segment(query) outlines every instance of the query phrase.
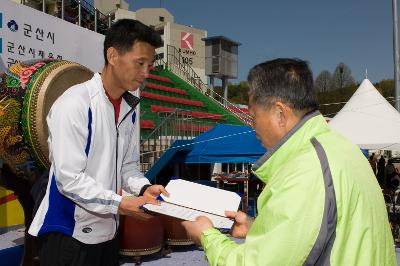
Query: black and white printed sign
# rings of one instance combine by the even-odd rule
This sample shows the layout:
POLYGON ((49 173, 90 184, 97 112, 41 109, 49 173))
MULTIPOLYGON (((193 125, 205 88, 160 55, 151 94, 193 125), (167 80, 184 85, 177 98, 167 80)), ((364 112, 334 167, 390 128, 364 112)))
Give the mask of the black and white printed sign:
POLYGON ((100 71, 104 63, 103 56, 103 44, 104 36, 97 33, 44 13, 24 5, 15 3, 8 0, 2 0, 0 3, 0 55, 2 62, 1 68, 6 68, 16 62, 34 59, 42 59, 46 58, 63 59, 79 63, 89 68, 93 71, 100 71))

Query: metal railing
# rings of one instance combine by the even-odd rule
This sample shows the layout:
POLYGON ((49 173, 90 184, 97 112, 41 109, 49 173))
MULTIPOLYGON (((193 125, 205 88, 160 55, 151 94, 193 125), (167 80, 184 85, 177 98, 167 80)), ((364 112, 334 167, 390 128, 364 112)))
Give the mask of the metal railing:
POLYGON ((184 80, 197 89, 216 103, 224 108, 236 116, 241 121, 248 125, 252 125, 252 120, 251 116, 246 113, 239 107, 225 99, 202 81, 200 78, 189 64, 185 63, 181 55, 176 47, 169 45, 167 47, 167 66, 169 70, 184 80))
MULTIPOLYGON (((67 20, 71 22, 79 25, 88 29, 104 34, 111 24, 115 17, 115 10, 107 15, 103 14, 96 8, 89 3, 84 0, 67 0, 72 7, 75 6, 76 11, 74 13, 73 9, 70 9, 71 14, 67 20)), ((64 13, 68 11, 64 6, 64 13)), ((66 0, 62 1, 65 2, 66 0)))
POLYGON ((169 112, 157 112, 157 127, 145 138, 141 139, 140 148, 141 154, 140 152, 141 171, 146 172, 176 140, 187 140, 192 139, 199 135, 208 129, 214 126, 217 122, 204 120, 192 117, 189 110, 176 109, 175 111, 169 112))
POLYGON ((21 1, 21 4, 27 5, 37 9, 55 16, 61 19, 86 28, 90 30, 104 34, 111 25, 115 18, 115 10, 110 11, 108 15, 102 13, 92 5, 88 2, 84 0, 58 0, 51 4, 51 6, 56 8, 50 10, 48 7, 50 6, 46 1, 42 0, 40 6, 39 4, 40 2, 25 1, 21 1))
MULTIPOLYGON (((177 109, 172 112, 159 112, 157 119, 157 126, 151 133, 141 140, 141 169, 144 173, 151 167, 172 144, 175 140, 191 139, 203 133, 207 127, 213 127, 217 122, 204 120, 192 117, 189 110, 177 109)), ((167 63, 162 57, 158 56, 155 61, 154 66, 160 68, 166 68, 200 91, 214 102, 226 109, 246 124, 252 124, 252 118, 238 107, 226 100, 212 89, 202 82, 201 78, 196 73, 188 64, 184 63, 178 51, 175 47, 167 45, 167 63)), ((140 115, 143 117, 144 113, 140 115)))

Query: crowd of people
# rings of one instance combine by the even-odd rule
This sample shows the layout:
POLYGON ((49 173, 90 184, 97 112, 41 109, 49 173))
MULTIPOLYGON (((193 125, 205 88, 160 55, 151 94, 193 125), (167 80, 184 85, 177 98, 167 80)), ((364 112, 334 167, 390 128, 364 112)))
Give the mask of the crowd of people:
POLYGON ((374 173, 375 174, 380 185, 384 189, 395 190, 399 188, 400 184, 400 175, 399 168, 395 167, 394 162, 394 158, 390 157, 386 160, 385 155, 380 155, 379 159, 375 153, 372 153, 369 157, 369 162, 374 173))

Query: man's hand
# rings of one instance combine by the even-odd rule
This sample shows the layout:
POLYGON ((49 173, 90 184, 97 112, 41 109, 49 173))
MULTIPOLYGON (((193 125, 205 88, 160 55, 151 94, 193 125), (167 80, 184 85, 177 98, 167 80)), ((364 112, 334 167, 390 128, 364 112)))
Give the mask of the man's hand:
POLYGON ((138 208, 146 203, 150 203, 153 199, 145 196, 136 197, 130 196, 125 196, 124 198, 123 196, 119 206, 118 213, 122 215, 134 215, 134 214, 139 212, 143 212, 144 211, 138 208))
POLYGON ((150 201, 146 203, 156 204, 154 205, 159 205, 159 202, 156 200, 159 195, 162 194, 168 197, 169 195, 169 194, 162 185, 152 185, 147 188, 143 194, 143 196, 148 198, 150 201))
POLYGON ((231 234, 233 237, 240 238, 245 238, 251 225, 252 225, 253 220, 243 212, 239 211, 240 212, 229 211, 225 211, 225 216, 227 217, 235 220, 235 222, 231 230, 231 234))
POLYGON ((212 224, 211 220, 204 216, 198 216, 194 222, 188 221, 183 221, 182 224, 186 230, 187 233, 189 238, 193 240, 197 245, 201 245, 200 237, 201 237, 202 232, 208 229, 213 228, 213 224, 212 224))

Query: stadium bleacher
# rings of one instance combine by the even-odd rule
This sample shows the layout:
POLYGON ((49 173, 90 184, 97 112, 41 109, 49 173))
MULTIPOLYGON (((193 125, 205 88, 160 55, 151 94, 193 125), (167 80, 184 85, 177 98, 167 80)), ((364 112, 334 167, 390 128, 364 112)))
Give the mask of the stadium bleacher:
MULTIPOLYGON (((223 120, 223 118, 221 114, 217 114, 205 112, 193 111, 181 111, 183 114, 194 117, 199 118, 217 120, 223 120)), ((173 112, 177 110, 177 108, 168 107, 164 106, 155 105, 151 105, 150 111, 157 113, 158 112, 173 112)))
MULTIPOLYGON (((145 135, 155 128, 159 122, 158 114, 163 113, 171 113, 177 111, 182 115, 202 120, 207 124, 213 124, 220 122, 231 124, 244 124, 226 109, 212 100, 165 68, 155 68, 146 80, 144 88, 141 92, 141 121, 142 134, 145 135)), ((207 125, 192 125, 189 123, 179 125, 178 130, 193 130, 197 132, 204 132, 212 126, 207 125)))
POLYGON ((184 95, 188 95, 188 93, 184 90, 178 88, 168 87, 163 85, 147 82, 145 84, 146 89, 147 88, 148 88, 162 91, 179 94, 184 95))

